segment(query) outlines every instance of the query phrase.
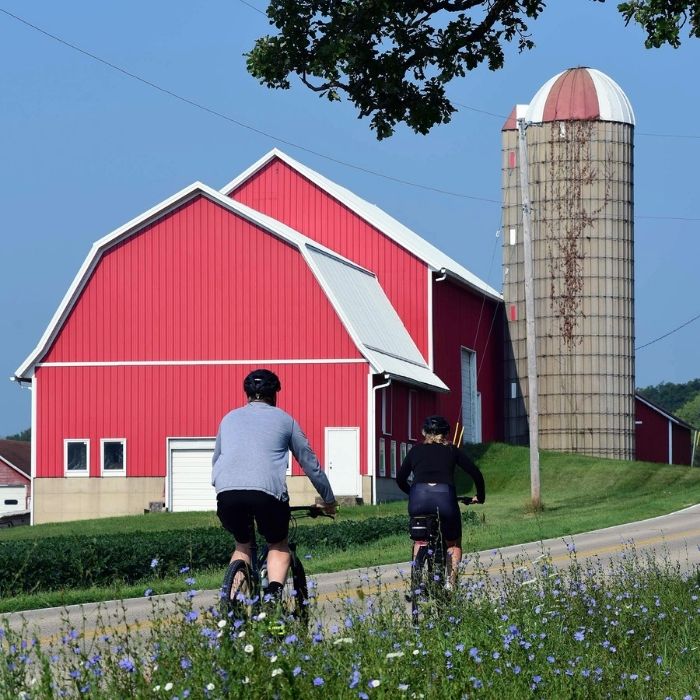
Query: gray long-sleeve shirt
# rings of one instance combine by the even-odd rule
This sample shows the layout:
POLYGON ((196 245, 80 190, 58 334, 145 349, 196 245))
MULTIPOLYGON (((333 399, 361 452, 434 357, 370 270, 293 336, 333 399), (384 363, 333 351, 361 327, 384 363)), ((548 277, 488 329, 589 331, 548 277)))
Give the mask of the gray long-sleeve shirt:
POLYGON ((219 426, 212 462, 212 483, 217 494, 229 490, 260 490, 282 500, 287 495, 286 474, 290 450, 325 503, 332 503, 335 499, 328 478, 321 469, 319 462, 300 426, 290 415, 278 408, 259 401, 254 401, 225 415, 219 426))

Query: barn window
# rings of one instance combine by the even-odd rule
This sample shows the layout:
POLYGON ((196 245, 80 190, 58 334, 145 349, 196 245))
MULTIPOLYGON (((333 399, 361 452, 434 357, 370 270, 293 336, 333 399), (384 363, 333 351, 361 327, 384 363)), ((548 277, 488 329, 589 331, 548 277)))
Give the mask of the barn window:
POLYGON ((409 440, 416 440, 418 432, 416 427, 417 413, 417 392, 414 390, 409 390, 408 397, 408 436, 409 440))
POLYGON ((385 440, 381 437, 378 442, 379 453, 378 454, 378 477, 386 477, 386 463, 385 444, 385 440))
POLYGON ((393 397, 392 386, 390 385, 382 390, 382 403, 381 408, 382 432, 387 435, 391 435, 393 426, 393 397))
POLYGON ((126 471, 126 439, 101 439, 101 446, 102 470, 102 476, 112 476, 125 475, 126 471))
POLYGON ((400 461, 402 464, 407 455, 407 444, 403 441, 400 445, 400 461))
POLYGON ((390 474, 392 478, 396 478, 397 470, 397 442, 392 439, 390 447, 390 474))
POLYGON ((67 439, 64 442, 64 472, 66 476, 89 476, 89 440, 67 439))

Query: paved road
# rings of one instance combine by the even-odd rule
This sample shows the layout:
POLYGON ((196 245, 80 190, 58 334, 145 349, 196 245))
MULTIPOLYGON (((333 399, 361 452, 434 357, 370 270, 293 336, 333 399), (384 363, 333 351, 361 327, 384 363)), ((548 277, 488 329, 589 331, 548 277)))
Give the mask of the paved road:
MULTIPOLYGON (((683 570, 693 570, 700 565, 700 504, 673 513, 641 521, 570 536, 508 547, 479 553, 480 566, 491 576, 498 577, 505 566, 507 570, 516 567, 530 568, 546 552, 554 566, 565 567, 571 558, 570 548, 575 547, 577 560, 581 562, 589 558, 599 560, 605 568, 627 551, 632 541, 638 553, 652 552, 667 555, 670 560, 677 562, 683 570)), ((79 630, 84 629, 88 632, 94 629, 100 617, 112 631, 124 631, 126 624, 135 629, 147 628, 153 602, 140 598, 117 603, 90 604, 25 612, 0 616, 7 619, 12 627, 20 627, 23 618, 36 633, 42 644, 59 640, 64 619, 68 619, 79 630)), ((405 587, 409 563, 380 566, 373 570, 359 569, 315 576, 318 603, 331 611, 334 602, 361 587, 374 589, 397 590, 405 587)), ((217 591, 202 591, 195 597, 195 603, 202 608, 214 604, 218 598, 217 591)), ((158 600, 169 605, 182 598, 183 594, 158 596, 158 600)), ((473 571, 473 563, 467 566, 467 576, 473 571)))

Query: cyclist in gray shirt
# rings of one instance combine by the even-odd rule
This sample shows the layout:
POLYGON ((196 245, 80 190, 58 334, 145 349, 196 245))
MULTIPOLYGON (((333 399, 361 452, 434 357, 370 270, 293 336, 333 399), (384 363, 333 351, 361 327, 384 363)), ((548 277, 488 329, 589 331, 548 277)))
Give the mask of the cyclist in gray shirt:
POLYGON ((250 565, 250 535, 254 518, 261 534, 268 543, 268 565, 269 588, 264 592, 277 597, 283 587, 291 559, 287 540, 289 524, 289 500, 286 484, 286 474, 290 450, 323 500, 326 513, 335 514, 336 503, 329 481, 299 424, 287 413, 276 407, 276 396, 281 387, 278 377, 270 370, 260 369, 252 372, 245 378, 243 386, 249 404, 225 414, 219 426, 213 458, 212 482, 217 494, 217 514, 224 528, 233 534, 236 544, 231 560, 241 559, 250 565))

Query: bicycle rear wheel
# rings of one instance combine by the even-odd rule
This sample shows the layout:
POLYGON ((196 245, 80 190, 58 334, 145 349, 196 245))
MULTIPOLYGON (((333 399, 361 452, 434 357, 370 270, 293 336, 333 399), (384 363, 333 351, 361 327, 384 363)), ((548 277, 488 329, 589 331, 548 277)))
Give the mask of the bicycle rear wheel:
POLYGON ((220 612, 224 615, 232 614, 237 617, 247 616, 250 612, 254 595, 253 577, 250 567, 244 562, 239 559, 230 564, 225 574, 220 594, 220 612))
POLYGON ((434 562, 432 554, 429 553, 427 546, 421 546, 412 564, 410 581, 411 589, 410 599, 411 605, 411 610, 413 619, 417 619, 422 605, 426 603, 429 596, 430 585, 433 574, 433 566, 434 562))

